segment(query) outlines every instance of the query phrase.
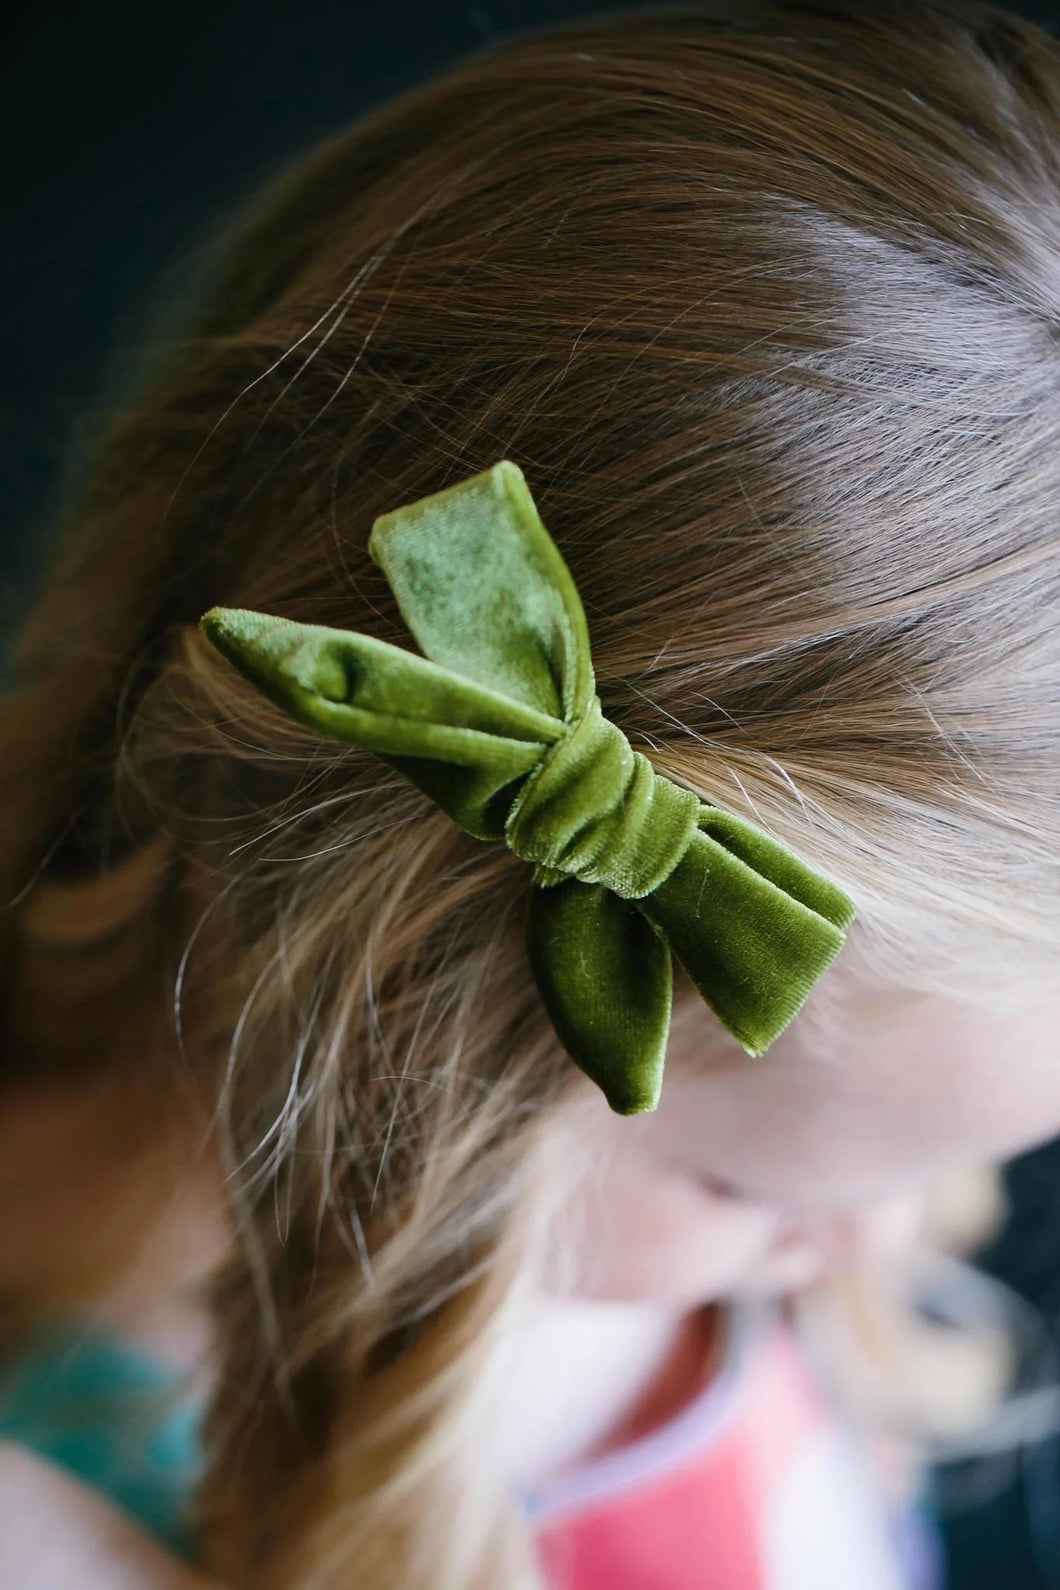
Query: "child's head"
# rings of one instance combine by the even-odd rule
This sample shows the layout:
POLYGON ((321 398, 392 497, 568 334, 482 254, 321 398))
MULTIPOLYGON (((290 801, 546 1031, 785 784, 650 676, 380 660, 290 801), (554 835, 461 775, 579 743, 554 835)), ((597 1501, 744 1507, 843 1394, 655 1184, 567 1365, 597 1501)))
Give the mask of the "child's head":
POLYGON ((11 948, 6 1047, 36 1069, 165 1058, 218 1103, 243 1239, 224 1297, 229 1354, 214 1430, 219 1449, 207 1495, 233 1581, 284 1584, 284 1566, 358 1565, 357 1584, 453 1585, 482 1541, 459 1496, 480 1344, 543 1229, 554 1252, 561 1189, 583 1189, 605 1225, 580 1286, 694 1299, 729 1285, 711 1255, 696 1269, 697 1181, 766 1205, 735 1238, 769 1246, 778 1220, 832 1221, 948 1167, 1010 1151, 1060 1126, 1060 806, 1060 610, 1057 316, 1060 311, 1060 58, 1044 34, 986 7, 734 4, 632 14, 502 46, 354 126, 286 176, 237 227, 179 344, 155 361, 103 440, 70 523, 75 529, 23 637, 27 689, 8 709, 0 773, 11 948), (535 996, 521 941, 525 865, 470 838, 372 756, 322 740, 263 701, 201 639, 197 618, 219 603, 406 640, 390 591, 365 551, 374 518, 490 466, 503 455, 518 461, 585 602, 603 708, 663 773, 758 823, 852 894, 859 910, 846 949, 768 1056, 751 1062, 680 982, 664 1098, 656 1116, 618 1120, 562 1052, 535 996), (633 1274, 606 1276, 607 1231, 617 1233, 633 1274))

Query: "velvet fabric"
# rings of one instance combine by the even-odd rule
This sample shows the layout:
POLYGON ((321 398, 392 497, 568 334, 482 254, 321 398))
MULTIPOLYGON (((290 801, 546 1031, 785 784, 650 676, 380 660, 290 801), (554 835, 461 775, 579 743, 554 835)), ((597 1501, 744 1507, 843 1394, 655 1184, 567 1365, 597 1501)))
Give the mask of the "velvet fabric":
POLYGON ((658 773, 603 714, 596 692, 585 614, 571 575, 542 523, 520 468, 504 459, 489 470, 376 520, 368 548, 386 575, 422 657, 369 636, 236 609, 214 608, 201 619, 205 634, 248 680, 295 718, 330 737, 358 745, 394 765, 474 838, 504 841, 534 868, 526 926, 529 959, 541 996, 563 1045, 620 1114, 651 1110, 658 1103, 672 1006, 672 952, 719 1019, 751 1056, 763 1053, 800 1009, 814 984, 839 952, 855 909, 848 895, 758 828, 658 773))

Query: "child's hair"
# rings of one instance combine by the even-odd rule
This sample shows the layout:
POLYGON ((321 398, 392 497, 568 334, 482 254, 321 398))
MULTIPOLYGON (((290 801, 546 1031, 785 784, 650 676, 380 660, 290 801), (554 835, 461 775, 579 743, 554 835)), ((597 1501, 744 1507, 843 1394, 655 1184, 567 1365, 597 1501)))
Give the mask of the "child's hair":
POLYGON ((520 938, 526 869, 501 847, 477 844, 375 758, 303 731, 238 678, 197 632, 201 612, 223 603, 408 641, 386 583, 365 552, 373 518, 512 457, 519 465, 585 601, 604 710, 661 770, 764 827, 852 893, 859 911, 844 958, 881 989, 941 990, 970 1000, 1058 962, 1060 838, 1060 50, 1035 27, 981 4, 719 2, 622 14, 502 44, 357 123, 285 175, 226 235, 199 303, 109 419, 17 654, 25 679, 0 723, 0 886, 6 901, 3 1063, 10 1083, 119 1074, 160 1102, 203 1096, 220 1121, 239 1240, 216 1301, 224 1357, 201 1507, 214 1568, 236 1585, 418 1590, 534 1583, 518 1523, 484 1457, 486 1363, 561 1181, 546 1176, 555 1125, 593 1091, 559 1049, 531 985, 520 938))

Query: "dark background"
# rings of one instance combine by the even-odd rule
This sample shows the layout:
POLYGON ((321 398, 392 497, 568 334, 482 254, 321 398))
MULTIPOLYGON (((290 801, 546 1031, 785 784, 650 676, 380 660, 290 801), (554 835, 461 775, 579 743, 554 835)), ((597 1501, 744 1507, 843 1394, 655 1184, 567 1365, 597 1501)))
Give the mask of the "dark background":
POLYGON ((149 321, 155 301, 180 287, 181 263, 226 212, 288 161, 358 115, 492 42, 570 18, 619 9, 616 0, 428 0, 100 0, 40 1, 11 11, 0 71, 0 145, 6 152, 3 209, 7 235, 0 262, 0 629, 9 622, 26 579, 39 559, 43 520, 61 488, 64 463, 75 456, 91 401, 120 384, 123 363, 149 321))
MULTIPOLYGON (((300 152, 360 114, 493 42, 572 18, 622 9, 611 0, 429 0, 163 0, 50 3, 8 5, 0 55, 0 126, 5 157, 2 209, 6 233, 0 257, 0 638, 24 602, 49 541, 48 521, 77 465, 93 407, 113 392, 158 308, 178 295, 197 253, 229 209, 300 152)), ((986 1465, 941 1475, 939 1495, 965 1502, 945 1520, 952 1590, 1060 1590, 1060 1444, 1052 1441, 986 1465)), ((982 1262, 1042 1308, 1060 1339, 1060 1149, 1052 1144, 1009 1168, 1014 1218, 982 1262)), ((1060 32, 1060 6, 1027 2, 1006 7, 1060 32)))

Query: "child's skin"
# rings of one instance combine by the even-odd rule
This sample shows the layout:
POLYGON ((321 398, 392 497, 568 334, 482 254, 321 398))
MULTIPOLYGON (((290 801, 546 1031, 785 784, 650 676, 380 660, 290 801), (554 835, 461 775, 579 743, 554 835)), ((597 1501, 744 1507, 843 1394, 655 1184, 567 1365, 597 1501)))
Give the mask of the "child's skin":
POLYGON ((1060 984, 1013 993, 1011 1015, 974 1008, 941 996, 910 996, 901 1003, 843 998, 839 967, 812 994, 804 1012, 762 1057, 751 1061, 727 1035, 713 1035, 709 1062, 695 1033, 704 1011, 691 1002, 677 1013, 661 1104, 653 1114, 627 1119, 602 1109, 578 1120, 569 1149, 594 1167, 585 1189, 580 1222, 564 1207, 564 1232, 580 1231, 577 1253, 564 1252, 552 1290, 575 1295, 542 1299, 533 1339, 513 1370, 509 1453, 512 1474, 525 1483, 609 1439, 608 1415, 621 1428, 651 1382, 686 1354, 690 1312, 707 1299, 792 1292, 845 1262, 899 1245, 914 1231, 920 1194, 947 1174, 1006 1158, 1060 1132, 1060 984), (818 1046, 825 1028, 813 1015, 824 999, 841 1038, 827 1052, 818 1046))
MULTIPOLYGON (((802 1025, 798 1018, 762 1057, 752 1060, 722 1034, 707 1065, 696 1055, 696 1008, 685 1006, 675 1023, 674 1055, 657 1112, 628 1120, 599 1111, 596 1129, 606 1168, 598 1175, 585 1286, 600 1297, 655 1299, 689 1307, 718 1292, 721 1224, 761 1286, 809 1279, 813 1269, 848 1245, 855 1224, 882 1201, 920 1189, 952 1172, 1010 1157, 1060 1130, 1060 981, 1012 993, 1011 1014, 979 1009, 935 994, 870 1005, 853 997, 833 1014, 837 1033, 826 1052, 814 1045, 813 994, 802 1025), (807 1255, 797 1274, 791 1267, 794 1245, 807 1255)), ((835 985, 819 993, 835 1002, 835 985)))
POLYGON ((218 1590, 167 1553, 106 1500, 53 1465, 14 1444, 0 1441, 0 1583, 8 1590, 218 1590))
MULTIPOLYGON (((580 1219, 565 1208, 565 1228, 581 1233, 576 1252, 568 1247, 525 1343, 510 1366, 507 1463, 514 1484, 522 1484, 665 1417, 686 1397, 705 1361, 704 1301, 759 1292, 790 1292, 846 1259, 901 1240, 917 1192, 949 1172, 1009 1156, 1060 1131, 1060 986, 1037 987, 1012 1000, 1012 1016, 989 1012, 936 996, 911 996, 901 1004, 841 1000, 838 966, 767 1055, 754 1061, 712 1028, 712 1060, 698 1052, 703 1008, 690 1001, 675 1013, 674 1036, 661 1104, 653 1115, 624 1119, 591 1102, 572 1128, 580 1157, 594 1168, 583 1189, 580 1219), (827 1053, 819 1047, 823 1026, 811 1013, 823 997, 842 1039, 827 1053)), ((75 1542, 65 1579, 58 1544, 48 1590, 116 1590, 134 1582, 142 1590, 195 1590, 197 1582, 98 1501, 47 1466, 0 1446, 0 1495, 0 1581, 11 1590, 34 1590, 40 1583, 40 1540, 75 1542)))

